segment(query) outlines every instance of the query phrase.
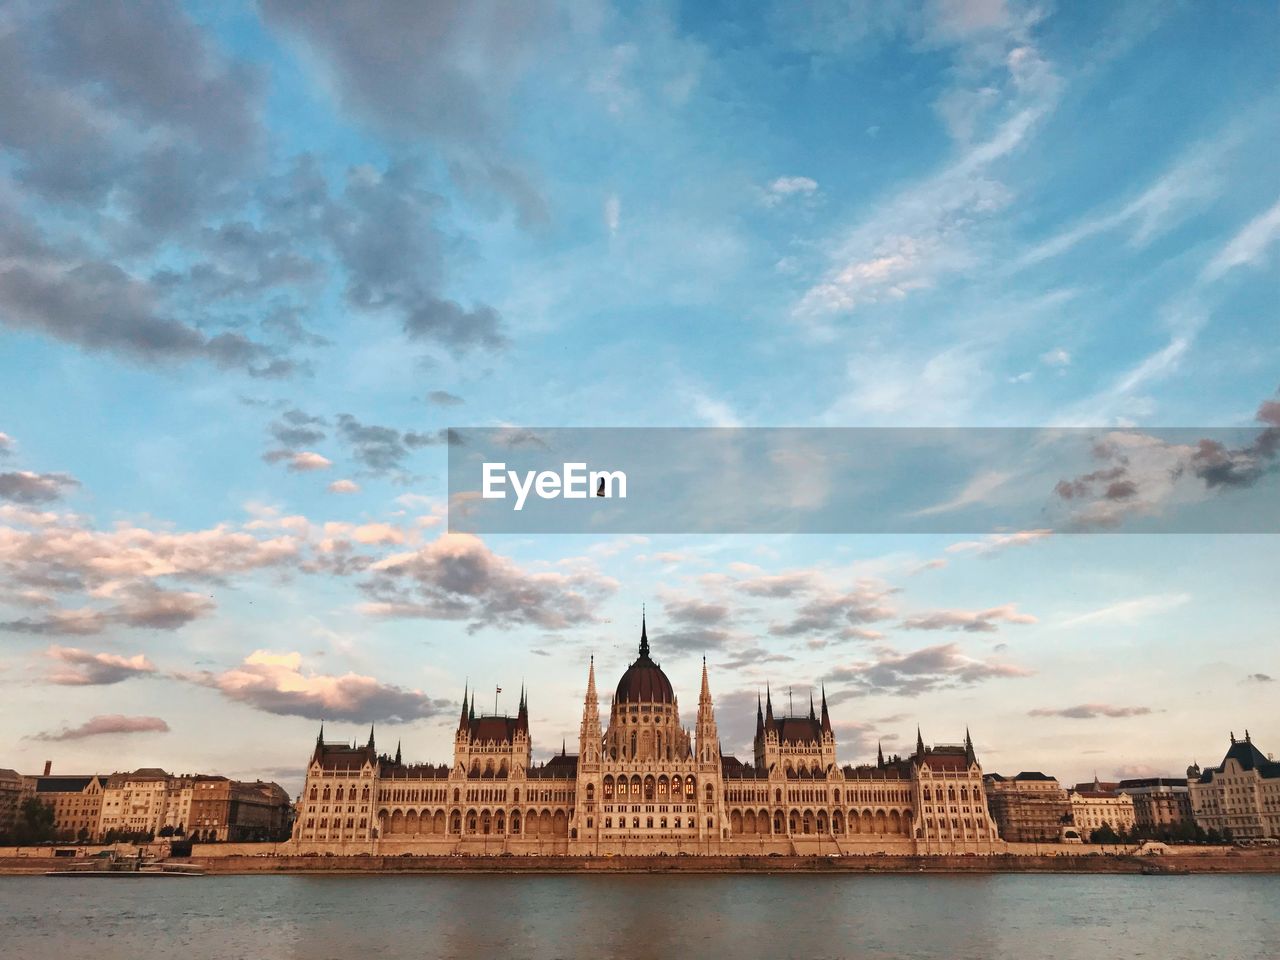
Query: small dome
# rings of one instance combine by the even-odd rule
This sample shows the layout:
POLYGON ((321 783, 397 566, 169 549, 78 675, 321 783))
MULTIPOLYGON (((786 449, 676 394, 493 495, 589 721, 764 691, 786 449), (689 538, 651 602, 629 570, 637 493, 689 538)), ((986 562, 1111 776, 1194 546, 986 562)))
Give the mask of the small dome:
POLYGON ((675 697, 671 683, 663 671, 650 657, 647 630, 642 617, 642 630, 638 657, 623 674, 616 688, 615 703, 650 703, 675 704, 675 697))

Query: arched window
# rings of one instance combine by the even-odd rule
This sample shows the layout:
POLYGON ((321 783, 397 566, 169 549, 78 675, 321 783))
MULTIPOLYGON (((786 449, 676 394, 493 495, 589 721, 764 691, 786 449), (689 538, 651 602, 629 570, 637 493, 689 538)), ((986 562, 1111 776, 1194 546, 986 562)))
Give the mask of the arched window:
POLYGON ((586 800, 589 802, 593 802, 595 797, 595 789, 594 784, 587 784, 586 791, 586 800))

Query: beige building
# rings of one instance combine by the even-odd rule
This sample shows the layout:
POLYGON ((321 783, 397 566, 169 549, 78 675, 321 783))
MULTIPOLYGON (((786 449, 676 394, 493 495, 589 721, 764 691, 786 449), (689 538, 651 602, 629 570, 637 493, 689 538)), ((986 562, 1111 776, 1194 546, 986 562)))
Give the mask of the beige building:
POLYGON ((1072 808, 1065 791, 1056 779, 1038 771, 1020 773, 1010 779, 997 774, 989 774, 984 777, 988 807, 992 818, 996 823, 1001 837, 1008 841, 1031 842, 1056 842, 1062 838, 1063 827, 1072 822, 1072 808))
POLYGON ((192 795, 186 832, 191 839, 205 842, 220 841, 257 841, 282 839, 288 835, 291 802, 287 792, 277 784, 260 781, 242 782, 219 776, 200 775, 193 778, 192 795))
POLYGON ((8 837, 18 821, 20 807, 26 791, 24 778, 15 771, 10 769, 0 768, 0 837, 8 837))
POLYGON ((132 772, 111 774, 108 778, 102 801, 101 836, 149 834, 154 837, 167 827, 174 831, 185 828, 190 816, 194 778, 186 775, 176 776, 158 768, 141 768, 132 772))
POLYGON ((667 675, 653 659, 643 623, 638 655, 618 681, 603 725, 593 663, 589 665, 577 755, 562 751, 545 763, 533 764, 527 697, 523 690, 516 716, 477 715, 474 695, 464 695, 450 765, 404 764, 398 745, 394 756, 378 753, 372 728, 365 745, 326 742, 322 730, 312 752, 292 837, 302 852, 623 853, 833 853, 858 850, 990 852, 1000 846, 998 831, 988 814, 981 769, 967 734, 963 745, 926 747, 918 732, 915 754, 859 767, 840 765, 825 695, 819 709, 811 700, 807 714, 775 715, 771 695, 759 703, 752 763, 722 754, 705 660, 693 730, 681 727, 678 700, 667 675))
POLYGON ((42 775, 24 777, 26 796, 33 796, 52 809, 54 817, 54 837, 63 840, 87 839, 96 841, 101 835, 100 823, 107 778, 100 775, 55 775, 47 773, 42 775))
POLYGON ((1068 795, 1073 822, 1084 840, 1088 841, 1094 831, 1107 824, 1116 834, 1132 832, 1136 822, 1134 804, 1131 796, 1119 788, 1119 783, 1101 782, 1095 779, 1092 783, 1077 784, 1068 795))
POLYGON ((1173 778, 1139 778, 1120 781, 1119 788, 1133 797, 1136 827, 1145 834, 1151 835, 1170 832, 1193 822, 1187 779, 1173 778))
POLYGON ((1213 830, 1237 839, 1250 838, 1280 837, 1280 765, 1261 752, 1252 742, 1247 729, 1244 738, 1238 742, 1232 733, 1230 746, 1221 764, 1201 771, 1197 765, 1188 768, 1188 786, 1192 813, 1197 824, 1206 831, 1213 830))

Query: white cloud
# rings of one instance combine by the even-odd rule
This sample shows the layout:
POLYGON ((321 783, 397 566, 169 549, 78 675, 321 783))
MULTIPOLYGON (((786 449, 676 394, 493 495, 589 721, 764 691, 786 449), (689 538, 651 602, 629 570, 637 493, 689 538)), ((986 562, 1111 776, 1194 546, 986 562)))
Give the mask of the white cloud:
POLYGON ((911 516, 930 516, 954 511, 964 507, 982 503, 990 502, 992 495, 1002 488, 1011 477, 1010 473, 997 471, 985 471, 973 477, 955 497, 947 501, 913 512, 911 516))
POLYGON ((1009 547, 1030 544, 1049 537, 1053 532, 1049 529, 1036 529, 1004 534, 991 534, 981 540, 961 541, 947 547, 946 551, 950 553, 968 552, 989 553, 1009 547))
POLYGON ((1071 627, 1089 624, 1129 624, 1179 608, 1192 599, 1188 593, 1149 595, 1112 603, 1092 611, 1069 618, 1061 622, 1060 626, 1071 627))
POLYGON ((1035 616, 1018 612, 1016 604, 1011 603, 981 610, 944 609, 907 617, 901 624, 902 628, 912 630, 961 630, 967 632, 997 632, 999 622, 1025 625, 1039 622, 1035 616))
POLYGON ((360 607, 363 613, 378 617, 411 617, 469 621, 471 631, 485 626, 508 627, 524 625, 556 630, 594 622, 598 603, 617 589, 617 582, 586 567, 569 573, 530 571, 491 551, 480 538, 466 534, 445 534, 417 550, 385 557, 370 566, 371 579, 361 586, 371 600, 360 607))
POLYGON ((764 193, 764 201, 767 206, 776 206, 791 198, 804 198, 814 196, 818 189, 818 183, 809 177, 799 176, 780 176, 766 186, 764 193))
POLYGON ((1261 262, 1267 250, 1280 236, 1280 200, 1273 206, 1246 224, 1204 269, 1201 279, 1207 282, 1215 280, 1236 267, 1245 265, 1256 266, 1261 262))
POLYGON ((606 197, 603 207, 603 216, 606 228, 611 236, 616 236, 620 227, 621 207, 620 199, 617 194, 611 194, 606 197))
POLYGON ((255 650, 237 667, 218 673, 206 671, 179 677, 217 690, 230 700, 247 704, 268 713, 299 716, 315 719, 336 719, 360 721, 388 720, 404 722, 434 715, 443 709, 444 701, 433 700, 421 692, 379 682, 374 678, 356 674, 328 675, 304 670, 302 655, 296 651, 286 652, 255 650))
POLYGON ((1059 256, 1090 238, 1123 228, 1129 228, 1129 243, 1136 248, 1143 247, 1213 201, 1221 192, 1226 183, 1218 171, 1225 154, 1238 143, 1239 135, 1229 129, 1217 138, 1192 148, 1134 199, 1111 212, 1098 214, 1081 221, 1034 246, 1018 260, 1016 267, 1025 267, 1059 256))
POLYGON ((46 732, 34 735, 31 739, 43 741, 58 742, 108 735, 156 732, 168 732, 171 728, 162 718, 151 716, 129 716, 115 714, 96 716, 75 728, 64 728, 57 732, 46 732))
POLYGON ((44 653, 60 665, 49 672, 48 682, 58 685, 81 686, 114 684, 133 677, 153 674, 157 668, 142 654, 126 657, 108 653, 93 653, 86 650, 53 645, 44 653))
POLYGON ((349 479, 340 479, 332 482, 328 485, 329 492, 337 494, 352 494, 360 491, 360 487, 358 483, 349 479))

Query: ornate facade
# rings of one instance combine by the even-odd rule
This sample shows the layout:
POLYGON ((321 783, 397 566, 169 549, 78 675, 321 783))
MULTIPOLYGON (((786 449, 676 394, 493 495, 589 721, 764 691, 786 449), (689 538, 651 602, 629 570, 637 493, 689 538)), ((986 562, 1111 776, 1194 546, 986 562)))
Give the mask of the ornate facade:
POLYGON ((1220 765, 1202 770, 1195 764, 1188 768, 1189 799, 1195 821, 1201 828, 1229 834, 1236 839, 1280 838, 1280 764, 1261 752, 1253 743, 1246 729, 1244 740, 1238 740, 1231 733, 1229 749, 1220 765))
POLYGON ((1024 771, 1010 778, 991 773, 984 777, 989 811, 1005 841, 1028 842, 1056 842, 1064 837, 1064 827, 1072 823, 1072 808, 1065 791, 1056 779, 1038 771, 1024 771))
POLYGON ((477 715, 474 694, 464 694, 450 765, 405 764, 398 745, 394 756, 377 751, 373 728, 365 745, 325 742, 322 730, 313 749, 293 835, 300 852, 697 854, 702 853, 836 853, 857 850, 986 852, 999 846, 998 830, 988 816, 982 773, 967 733, 963 745, 926 747, 918 731, 915 754, 856 767, 837 763, 836 743, 824 692, 819 710, 811 700, 808 715, 775 716, 771 695, 758 702, 754 755, 750 763, 722 754, 705 659, 693 731, 681 726, 678 700, 669 679, 652 657, 646 627, 642 624, 638 655, 618 681, 603 728, 593 660, 589 665, 577 754, 562 752, 544 763, 534 764, 525 691, 515 716, 477 715))

